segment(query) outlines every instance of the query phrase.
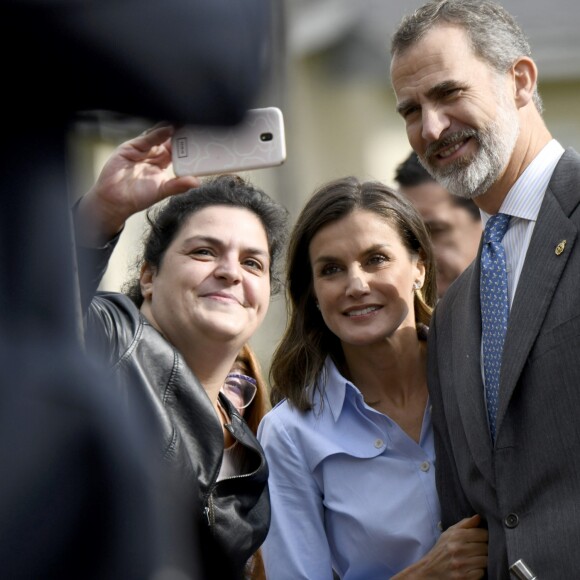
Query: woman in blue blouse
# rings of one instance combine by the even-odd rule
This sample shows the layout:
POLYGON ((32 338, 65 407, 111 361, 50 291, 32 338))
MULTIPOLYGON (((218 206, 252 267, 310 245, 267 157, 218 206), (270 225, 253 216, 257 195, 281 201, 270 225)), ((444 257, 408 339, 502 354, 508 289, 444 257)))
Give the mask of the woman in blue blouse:
POLYGON ((261 422, 259 436, 269 462, 272 521, 263 550, 268 580, 331 580, 333 575, 350 580, 445 578, 483 578, 487 562, 487 530, 479 528, 479 515, 461 521, 441 535, 439 521, 439 506, 435 483, 435 459, 426 374, 426 333, 436 296, 431 243, 423 222, 410 203, 380 182, 361 183, 350 176, 322 186, 306 204, 294 227, 288 252, 287 271, 289 318, 287 329, 273 357, 271 369, 273 403, 278 403, 261 422))

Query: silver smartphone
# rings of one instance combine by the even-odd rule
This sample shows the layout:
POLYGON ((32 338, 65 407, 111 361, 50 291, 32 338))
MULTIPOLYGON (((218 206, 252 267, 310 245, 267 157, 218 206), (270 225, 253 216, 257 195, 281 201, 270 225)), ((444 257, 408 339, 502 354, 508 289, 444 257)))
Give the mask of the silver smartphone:
POLYGON ((243 171, 280 165, 286 158, 284 123, 282 112, 276 107, 250 109, 239 124, 229 127, 222 127, 187 125, 177 129, 172 138, 172 164, 176 176, 191 175, 200 176, 243 171))

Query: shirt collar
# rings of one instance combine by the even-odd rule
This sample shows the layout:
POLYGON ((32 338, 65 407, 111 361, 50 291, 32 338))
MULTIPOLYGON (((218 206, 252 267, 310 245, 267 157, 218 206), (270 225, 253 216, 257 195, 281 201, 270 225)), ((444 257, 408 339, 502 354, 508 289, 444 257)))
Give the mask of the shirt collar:
MULTIPOLYGON (((536 221, 545 192, 555 167, 565 150, 557 140, 553 139, 547 143, 519 177, 508 193, 501 206, 500 212, 511 216, 525 219, 531 221, 536 221)), ((480 209, 482 217, 482 222, 484 226, 491 215, 480 209)))
POLYGON ((340 373, 329 355, 325 362, 325 368, 326 384, 324 389, 326 402, 333 416, 334 422, 338 421, 345 403, 348 388, 352 390, 360 395, 360 391, 340 373))

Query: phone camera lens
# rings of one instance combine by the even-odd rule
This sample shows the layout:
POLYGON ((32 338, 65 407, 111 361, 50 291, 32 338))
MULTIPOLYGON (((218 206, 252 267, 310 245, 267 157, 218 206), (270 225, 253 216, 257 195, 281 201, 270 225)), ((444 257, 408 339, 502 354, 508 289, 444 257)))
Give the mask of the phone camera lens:
POLYGON ((273 137, 272 133, 268 132, 264 133, 261 133, 260 136, 260 140, 263 141, 270 141, 274 138, 273 137))

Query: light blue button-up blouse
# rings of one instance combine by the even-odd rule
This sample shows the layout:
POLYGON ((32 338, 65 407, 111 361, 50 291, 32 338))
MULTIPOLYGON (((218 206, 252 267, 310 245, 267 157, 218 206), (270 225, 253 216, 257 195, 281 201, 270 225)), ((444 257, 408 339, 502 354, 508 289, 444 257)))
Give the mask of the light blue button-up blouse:
POLYGON ((395 422, 365 404, 361 392, 341 375, 329 358, 326 364, 328 381, 322 407, 319 396, 315 394, 313 410, 303 413, 292 408, 287 401, 281 402, 263 418, 258 435, 266 454, 270 470, 269 482, 272 511, 271 526, 262 550, 269 580, 333 580, 333 568, 344 580, 362 580, 387 579, 419 559, 434 545, 439 536, 440 509, 436 492, 434 466, 435 456, 429 402, 426 409, 419 444, 410 438, 395 422))

